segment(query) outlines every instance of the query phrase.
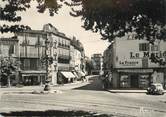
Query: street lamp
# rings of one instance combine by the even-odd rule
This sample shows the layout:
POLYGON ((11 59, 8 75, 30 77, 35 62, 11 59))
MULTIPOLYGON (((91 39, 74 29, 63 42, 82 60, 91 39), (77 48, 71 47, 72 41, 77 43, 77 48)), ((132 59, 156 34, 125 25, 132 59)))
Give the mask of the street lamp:
POLYGON ((50 80, 48 76, 49 74, 48 73, 49 69, 48 71, 49 67, 48 69, 49 65, 49 54, 50 56, 49 47, 50 43, 47 36, 47 32, 46 34, 45 45, 45 58, 46 72, 46 82, 45 80, 46 83, 44 89, 44 91, 49 91, 51 89, 50 86, 50 80))

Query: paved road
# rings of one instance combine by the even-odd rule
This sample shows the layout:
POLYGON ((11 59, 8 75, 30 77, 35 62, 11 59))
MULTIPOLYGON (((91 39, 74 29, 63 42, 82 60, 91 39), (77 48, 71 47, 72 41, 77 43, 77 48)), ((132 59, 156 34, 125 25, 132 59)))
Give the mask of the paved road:
POLYGON ((42 111, 47 110, 81 110, 97 112, 101 113, 114 114, 119 116, 122 115, 128 117, 128 115, 136 116, 141 117, 166 117, 166 95, 156 96, 147 95, 144 93, 111 93, 107 91, 103 91, 101 81, 97 78, 99 77, 94 77, 89 80, 89 83, 76 84, 71 86, 54 87, 54 89, 57 89, 62 91, 62 93, 48 94, 34 94, 26 93, 26 92, 21 94, 17 93, 6 93, 1 96, 0 107, 0 111, 3 112, 17 111, 30 110, 36 111, 38 110, 42 111))

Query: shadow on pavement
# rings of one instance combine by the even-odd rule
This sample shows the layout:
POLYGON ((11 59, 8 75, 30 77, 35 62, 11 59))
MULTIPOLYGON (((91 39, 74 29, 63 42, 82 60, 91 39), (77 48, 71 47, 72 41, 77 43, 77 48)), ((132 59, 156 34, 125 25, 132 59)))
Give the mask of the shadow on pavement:
POLYGON ((0 113, 0 116, 19 116, 23 117, 32 116, 42 116, 47 117, 45 116, 49 117, 51 116, 52 117, 113 117, 113 115, 99 114, 90 112, 82 111, 68 111, 52 110, 48 110, 46 111, 21 111, 6 113, 0 113))
POLYGON ((77 90, 89 90, 98 91, 102 91, 103 90, 102 83, 102 81, 98 78, 100 77, 95 77, 97 76, 90 78, 88 82, 90 83, 86 85, 79 87, 73 89, 77 90))

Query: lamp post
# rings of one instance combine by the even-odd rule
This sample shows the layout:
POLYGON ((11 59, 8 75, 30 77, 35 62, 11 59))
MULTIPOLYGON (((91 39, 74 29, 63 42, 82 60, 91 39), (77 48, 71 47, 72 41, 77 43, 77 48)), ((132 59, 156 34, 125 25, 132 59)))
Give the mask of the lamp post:
POLYGON ((44 91, 49 91, 51 89, 50 86, 50 80, 48 76, 48 73, 49 69, 48 71, 49 63, 49 53, 50 55, 49 50, 49 45, 50 43, 47 36, 47 32, 46 34, 45 45, 45 58, 46 72, 46 82, 45 80, 46 83, 44 89, 44 91))

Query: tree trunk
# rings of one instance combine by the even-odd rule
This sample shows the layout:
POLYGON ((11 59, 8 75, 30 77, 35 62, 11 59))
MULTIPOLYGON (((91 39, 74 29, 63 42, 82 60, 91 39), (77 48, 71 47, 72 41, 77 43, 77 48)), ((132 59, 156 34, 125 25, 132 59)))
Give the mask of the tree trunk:
POLYGON ((7 77, 8 83, 8 87, 11 87, 10 76, 7 77))

